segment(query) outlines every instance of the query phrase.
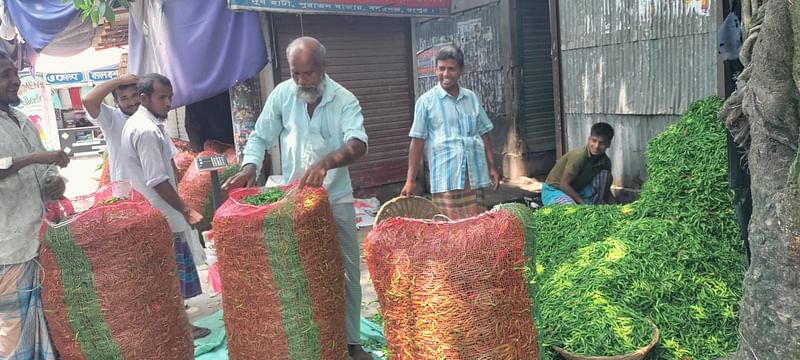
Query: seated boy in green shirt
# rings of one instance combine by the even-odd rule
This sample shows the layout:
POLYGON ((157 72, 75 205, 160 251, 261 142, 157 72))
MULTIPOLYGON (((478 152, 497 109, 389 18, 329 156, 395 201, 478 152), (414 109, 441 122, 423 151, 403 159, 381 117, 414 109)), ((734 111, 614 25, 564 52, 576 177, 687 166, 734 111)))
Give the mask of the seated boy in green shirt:
POLYGON ((590 132, 587 145, 573 150, 561 157, 551 171, 542 187, 542 200, 544 205, 559 204, 613 204, 618 203, 609 189, 612 182, 611 167, 611 161, 604 151, 609 147, 615 131, 609 124, 601 122, 593 125, 590 132))

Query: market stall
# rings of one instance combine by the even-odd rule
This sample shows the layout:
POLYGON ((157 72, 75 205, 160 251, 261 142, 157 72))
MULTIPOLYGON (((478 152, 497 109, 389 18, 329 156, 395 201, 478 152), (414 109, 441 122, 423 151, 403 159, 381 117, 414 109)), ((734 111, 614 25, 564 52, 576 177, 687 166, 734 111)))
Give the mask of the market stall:
MULTIPOLYGON (((37 64, 36 70, 43 83, 42 110, 54 119, 47 126, 49 132, 57 136, 58 142, 54 145, 72 155, 94 153, 105 150, 106 143, 102 131, 88 120, 87 114, 83 108, 81 97, 92 89, 95 84, 113 79, 119 75, 117 70, 122 54, 127 52, 126 48, 116 48, 101 50, 91 48, 71 57, 59 57, 42 55, 37 64)), ((108 104, 114 104, 109 96, 108 104)))

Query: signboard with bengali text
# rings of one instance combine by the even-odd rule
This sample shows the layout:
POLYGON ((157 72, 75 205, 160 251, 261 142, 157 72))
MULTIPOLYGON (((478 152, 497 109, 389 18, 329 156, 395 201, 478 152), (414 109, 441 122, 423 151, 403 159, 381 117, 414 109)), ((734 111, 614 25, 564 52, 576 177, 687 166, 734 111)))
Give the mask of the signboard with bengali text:
POLYGON ((319 13, 374 15, 413 16, 424 16, 429 17, 449 15, 452 0, 228 0, 230 9, 237 10, 258 10, 280 12, 290 12, 301 13, 306 12, 319 13))
POLYGON ((16 107, 28 116, 29 120, 33 123, 37 130, 44 146, 48 150, 55 150, 60 149, 60 143, 58 139, 58 126, 53 114, 52 103, 49 94, 44 85, 41 76, 37 77, 32 76, 29 71, 24 71, 19 73, 20 79, 20 87, 18 92, 21 104, 16 107))
POLYGON ((46 73, 44 76, 45 84, 50 85, 65 85, 76 84, 76 86, 81 86, 78 84, 95 82, 96 83, 110 80, 118 77, 118 69, 111 69, 109 70, 96 70, 66 73, 46 73))
POLYGON ((89 81, 96 82, 100 82, 115 79, 118 75, 118 70, 104 70, 102 71, 88 71, 88 77, 89 81))
POLYGON ((46 84, 51 85, 65 84, 80 83, 84 82, 85 76, 84 72, 74 72, 70 73, 47 73, 44 77, 46 84))

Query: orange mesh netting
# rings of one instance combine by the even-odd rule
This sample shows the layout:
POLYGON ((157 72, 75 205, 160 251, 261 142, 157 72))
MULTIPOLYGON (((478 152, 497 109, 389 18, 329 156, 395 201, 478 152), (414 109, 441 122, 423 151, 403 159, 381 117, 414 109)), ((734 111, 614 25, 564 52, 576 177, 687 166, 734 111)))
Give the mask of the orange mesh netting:
POLYGON ((224 151, 223 154, 226 158, 227 162, 232 165, 234 164, 238 164, 239 160, 236 154, 236 151, 234 147, 230 147, 230 148, 224 151))
POLYGON ((348 359, 345 334, 344 269, 336 229, 327 195, 323 189, 311 188, 289 191, 275 203, 258 206, 242 203, 243 198, 260 193, 260 189, 251 188, 232 191, 229 198, 217 211, 213 224, 219 271, 222 282, 224 315, 230 359, 348 359))
POLYGON ((226 144, 217 140, 206 140, 204 144, 204 150, 213 152, 224 155, 230 165, 237 164, 239 161, 236 155, 235 146, 232 144, 226 144))
POLYGON ((104 187, 110 183, 110 166, 107 151, 103 155, 102 171, 98 183, 98 189, 104 187))
POLYGON ((524 226, 513 213, 506 211, 494 211, 472 218, 455 221, 430 221, 401 218, 390 218, 379 223, 368 235, 364 244, 365 257, 380 304, 388 346, 393 359, 538 359, 536 333, 532 315, 525 272, 530 263, 524 252, 524 226))
POLYGON ((192 152, 186 151, 181 151, 173 158, 175 163, 177 172, 176 175, 177 181, 180 182, 183 178, 190 167, 194 166, 194 161, 197 154, 192 152))
POLYGON ((184 152, 190 152, 192 151, 190 143, 184 140, 176 138, 171 138, 172 141, 175 146, 179 151, 184 152))
POLYGON ((40 260, 44 270, 42 296, 48 328, 54 343, 62 359, 193 359, 193 345, 180 291, 171 231, 164 217, 128 185, 126 190, 118 191, 120 182, 115 182, 91 195, 72 200, 83 211, 57 224, 49 223, 43 238, 40 260), (117 198, 123 191, 128 199, 117 198))
MULTIPOLYGON (((199 212, 203 209, 203 206, 211 190, 211 173, 207 171, 203 172, 199 171, 196 166, 189 166, 185 174, 178 184, 179 194, 187 206, 199 212)), ((211 151, 202 151, 195 156, 200 157, 206 157, 218 154, 211 151)))
POLYGON ((234 145, 226 144, 217 140, 209 139, 204 142, 204 150, 206 151, 210 151, 222 154, 223 153, 228 149, 234 145))

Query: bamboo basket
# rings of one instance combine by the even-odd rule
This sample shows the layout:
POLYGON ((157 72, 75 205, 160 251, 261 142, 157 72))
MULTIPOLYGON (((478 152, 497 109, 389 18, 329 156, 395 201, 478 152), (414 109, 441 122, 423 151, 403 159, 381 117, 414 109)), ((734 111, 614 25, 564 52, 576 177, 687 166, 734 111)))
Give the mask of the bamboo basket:
POLYGON ((437 216, 442 214, 441 210, 429 200, 425 198, 417 196, 399 196, 385 203, 378 212, 375 219, 375 225, 386 219, 394 217, 404 217, 408 218, 430 220, 437 216))
POLYGON ((623 355, 607 356, 593 356, 573 353, 557 346, 553 346, 554 350, 567 360, 643 360, 647 355, 658 342, 659 341, 660 333, 659 329, 653 324, 653 337, 650 343, 646 346, 632 352, 623 355))

